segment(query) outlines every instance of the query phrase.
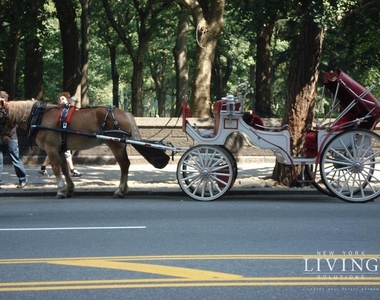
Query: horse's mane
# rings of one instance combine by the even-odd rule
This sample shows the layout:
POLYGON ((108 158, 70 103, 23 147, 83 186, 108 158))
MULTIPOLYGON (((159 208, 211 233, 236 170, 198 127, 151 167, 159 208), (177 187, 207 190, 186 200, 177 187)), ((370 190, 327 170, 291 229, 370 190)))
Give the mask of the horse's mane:
POLYGON ((86 109, 90 109, 103 108, 108 108, 113 106, 111 105, 97 105, 93 106, 92 105, 83 107, 79 108, 82 110, 86 109))
POLYGON ((30 115, 32 107, 36 101, 37 100, 16 100, 12 101, 9 101, 9 115, 8 117, 11 123, 16 124, 17 124, 28 119, 30 115))

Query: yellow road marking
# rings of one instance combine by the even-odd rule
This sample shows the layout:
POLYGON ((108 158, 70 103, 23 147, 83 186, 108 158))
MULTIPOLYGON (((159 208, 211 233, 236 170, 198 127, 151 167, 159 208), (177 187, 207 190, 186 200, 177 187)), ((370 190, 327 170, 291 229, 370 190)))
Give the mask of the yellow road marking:
POLYGON ((306 258, 310 259, 323 258, 327 258, 331 259, 338 258, 344 258, 348 259, 353 258, 380 258, 380 254, 366 254, 364 255, 346 255, 342 254, 336 255, 318 255, 314 254, 312 255, 306 254, 302 255, 284 254, 268 254, 240 255, 174 255, 152 256, 126 256, 104 257, 86 257, 64 258, 41 258, 29 259, 31 258, 23 259, 0 259, 0 264, 14 264, 37 263, 48 263, 49 261, 79 260, 91 260, 134 261, 171 260, 169 261, 176 260, 302 260, 306 258))
POLYGON ((242 278, 242 276, 233 274, 203 270, 188 268, 159 265, 150 264, 132 263, 120 262, 101 260, 76 260, 65 260, 49 261, 48 264, 68 265, 72 266, 87 267, 102 268, 132 271, 162 275, 164 276, 181 277, 189 279, 204 280, 208 280, 216 278, 221 279, 237 279, 242 278))
MULTIPOLYGON (((75 284, 79 285, 107 283, 108 284, 135 283, 154 283, 167 282, 171 283, 174 282, 178 283, 185 282, 196 282, 204 280, 199 280, 183 278, 148 278, 144 279, 115 279, 93 280, 75 280, 47 281, 25 282, 0 282, 0 287, 7 286, 13 286, 54 285, 66 285, 75 284)), ((256 281, 277 282, 297 281, 331 283, 332 282, 376 282, 380 283, 380 277, 376 276, 349 280, 346 278, 338 278, 326 280, 324 279, 318 279, 315 277, 307 276, 303 277, 295 276, 283 276, 281 277, 243 277, 234 280, 230 279, 208 279, 208 281, 213 282, 233 282, 256 281)))
POLYGON ((374 276, 351 278, 344 277, 320 278, 316 276, 290 277, 245 277, 241 275, 197 269, 162 265, 147 263, 139 263, 131 261, 162 261, 195 260, 299 260, 317 258, 354 258, 380 258, 380 254, 350 255, 273 255, 260 254, 256 255, 187 255, 139 256, 99 257, 64 258, 11 259, 0 260, 0 265, 17 264, 40 264, 84 267, 112 269, 146 273, 167 276, 172 278, 121 279, 97 280, 55 281, 20 282, 6 282, 0 283, 0 292, 31 291, 64 290, 109 289, 175 287, 250 286, 373 286, 380 287, 380 277, 374 276))
POLYGON ((312 278, 294 277, 252 277, 248 278, 243 278, 239 280, 208 280, 203 282, 184 279, 143 279, 121 280, 100 280, 78 281, 61 281, 35 282, 0 283, 0 292, 31 291, 66 290, 102 289, 148 288, 167 287, 208 287, 259 286, 380 286, 380 277, 375 278, 361 279, 357 281, 349 280, 337 280, 333 281, 315 280, 309 280, 312 278))

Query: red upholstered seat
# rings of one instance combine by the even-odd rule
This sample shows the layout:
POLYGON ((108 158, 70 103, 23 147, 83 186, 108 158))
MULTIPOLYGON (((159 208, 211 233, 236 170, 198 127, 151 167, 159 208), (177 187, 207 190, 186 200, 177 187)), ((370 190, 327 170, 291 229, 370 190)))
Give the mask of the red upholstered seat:
POLYGON ((317 142, 318 135, 318 131, 311 130, 306 133, 304 145, 305 156, 311 158, 316 157, 318 154, 318 140, 317 142))
POLYGON ((264 125, 262 120, 257 114, 248 112, 245 112, 242 117, 245 122, 246 123, 256 129, 265 130, 264 125))

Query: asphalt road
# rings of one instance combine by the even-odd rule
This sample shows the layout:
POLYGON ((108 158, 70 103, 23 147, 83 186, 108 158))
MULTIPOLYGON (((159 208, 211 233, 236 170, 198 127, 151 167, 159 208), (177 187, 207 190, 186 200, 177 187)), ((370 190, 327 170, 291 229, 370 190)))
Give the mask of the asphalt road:
POLYGON ((380 201, 362 204, 351 204, 323 196, 296 196, 292 197, 270 196, 256 197, 228 197, 212 202, 199 202, 183 197, 169 197, 134 198, 119 200, 104 198, 78 198, 66 200, 58 200, 47 198, 0 198, 0 299, 207 299, 378 299, 380 288, 380 251, 379 224, 380 201))

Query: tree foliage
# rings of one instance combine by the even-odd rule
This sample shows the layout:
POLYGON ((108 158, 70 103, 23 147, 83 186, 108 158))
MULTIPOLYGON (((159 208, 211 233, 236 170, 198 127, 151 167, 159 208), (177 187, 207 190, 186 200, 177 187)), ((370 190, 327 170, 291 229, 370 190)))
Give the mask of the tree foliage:
MULTIPOLYGON (((197 67, 199 29, 196 12, 203 11, 207 21, 213 12, 213 5, 221 4, 221 1, 151 1, 145 0, 123 1, 106 0, 102 1, 90 1, 89 12, 90 28, 88 32, 88 92, 90 105, 115 104, 138 115, 156 115, 167 116, 179 112, 180 98, 194 90, 193 84, 197 79, 197 67), (185 48, 181 78, 173 51, 176 41, 180 17, 187 16, 188 25, 181 49, 185 48), (103 3, 111 4, 108 18, 103 3), (117 23, 118 30, 111 26, 110 17, 117 23)), ((194 114, 208 116, 210 104, 231 91, 241 82, 247 82, 247 109, 263 110, 259 114, 281 117, 284 111, 292 51, 300 31, 302 15, 298 1, 274 0, 231 0, 226 3, 223 13, 223 24, 211 62, 212 67, 199 83, 205 96, 192 95, 194 104, 194 114), (260 35, 269 25, 273 26, 264 45, 269 60, 264 63, 258 47, 260 35)), ((83 65, 83 48, 81 22, 83 0, 39 0, 34 7, 38 7, 36 18, 28 9, 25 0, 0 0, 0 29, 0 85, 16 98, 33 97, 53 101, 62 89, 69 89, 72 93, 76 92, 84 74, 83 65), (60 23, 70 21, 73 31, 63 40, 64 29, 60 23), (58 13, 55 3, 59 4, 58 13)), ((326 29, 318 72, 341 68, 367 86, 378 79, 380 67, 379 47, 380 43, 380 3, 373 0, 345 0, 323 1, 323 7, 315 6, 319 1, 302 1, 308 4, 318 26, 326 29)), ((375 95, 380 96, 376 89, 375 95)))

